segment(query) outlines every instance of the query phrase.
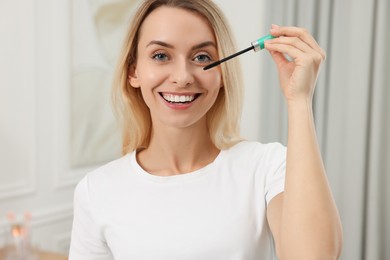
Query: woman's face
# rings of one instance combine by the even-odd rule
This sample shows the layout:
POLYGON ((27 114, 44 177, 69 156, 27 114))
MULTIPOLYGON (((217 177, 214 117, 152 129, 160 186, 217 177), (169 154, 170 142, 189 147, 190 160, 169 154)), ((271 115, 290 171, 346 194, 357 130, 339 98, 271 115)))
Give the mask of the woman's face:
POLYGON ((216 43, 213 31, 202 17, 196 14, 182 9, 169 7, 159 7, 150 14, 144 21, 140 31, 136 64, 130 71, 129 75, 130 84, 136 88, 140 88, 145 102, 149 108, 154 127, 167 126, 179 128, 184 128, 197 125, 202 126, 206 123, 205 116, 216 100, 222 84, 220 68, 216 68, 204 71, 203 67, 218 59, 216 43))

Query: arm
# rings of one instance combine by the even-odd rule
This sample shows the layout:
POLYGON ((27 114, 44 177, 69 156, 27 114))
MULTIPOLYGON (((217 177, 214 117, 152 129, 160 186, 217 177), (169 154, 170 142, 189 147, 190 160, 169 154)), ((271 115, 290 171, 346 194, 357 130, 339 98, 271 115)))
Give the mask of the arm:
POLYGON ((290 259, 337 259, 341 251, 342 237, 342 232, 340 220, 337 209, 328 184, 325 171, 316 138, 312 108, 312 99, 315 85, 320 65, 325 58, 325 54, 313 38, 303 29, 292 27, 285 27, 273 26, 270 33, 275 36, 283 36, 266 42, 265 46, 270 52, 278 68, 281 88, 286 99, 288 112, 288 136, 286 170, 285 189, 284 193, 277 196, 270 202, 267 215, 268 219, 275 241, 278 254, 281 260, 290 259), (289 63, 281 53, 287 53, 294 61, 289 63))
POLYGON ((80 259, 89 260, 112 260, 113 258, 109 249, 103 238, 98 226, 95 222, 92 212, 88 188, 88 179, 86 177, 80 181, 76 188, 74 195, 74 214, 70 248, 69 255, 69 260, 76 260, 80 259))

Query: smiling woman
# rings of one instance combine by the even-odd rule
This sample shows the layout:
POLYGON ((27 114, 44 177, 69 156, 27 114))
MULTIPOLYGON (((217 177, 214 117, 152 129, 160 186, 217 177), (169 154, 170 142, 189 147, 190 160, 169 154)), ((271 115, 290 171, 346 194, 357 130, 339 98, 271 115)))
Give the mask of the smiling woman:
MULTIPOLYGON (((123 137, 122 150, 124 154, 140 147, 146 147, 150 141, 152 126, 148 108, 143 99, 141 91, 129 87, 128 76, 128 68, 135 69, 135 63, 140 51, 150 51, 148 54, 159 61, 155 65, 163 65, 162 61, 172 65, 172 61, 168 62, 170 57, 168 51, 173 49, 173 45, 165 40, 169 36, 164 34, 145 42, 141 46, 138 41, 141 34, 141 27, 150 13, 162 5, 177 7, 183 12, 181 16, 192 13, 191 19, 204 25, 202 29, 208 32, 208 38, 200 39, 196 43, 193 38, 200 29, 187 22, 187 27, 182 26, 181 31, 177 30, 180 25, 178 20, 163 19, 153 25, 155 29, 166 33, 177 34, 175 40, 181 44, 176 49, 185 44, 192 44, 187 51, 186 55, 192 55, 186 58, 193 61, 193 65, 197 64, 201 67, 206 66, 208 62, 235 51, 235 46, 232 40, 230 30, 217 7, 213 4, 208 2, 176 1, 167 1, 167 4, 157 2, 153 3, 148 2, 140 8, 131 25, 122 54, 123 60, 119 61, 113 95, 119 118, 123 126, 123 137), (124 94, 127 100, 121 99, 124 94), (162 26, 164 23, 167 27, 162 26)), ((220 90, 218 98, 206 117, 212 139, 215 144, 222 148, 228 148, 241 140, 238 127, 242 104, 243 93, 240 69, 237 61, 233 61, 220 69, 224 72, 220 76, 221 84, 225 86, 220 90)), ((174 69, 180 74, 181 67, 174 69)), ((178 57, 173 57, 176 61, 178 57)), ((196 93, 197 97, 201 93, 196 93)))
POLYGON ((242 102, 242 84, 238 64, 235 59, 205 71, 205 66, 235 51, 230 32, 221 11, 209 0, 148 0, 141 5, 129 30, 118 67, 113 89, 115 100, 123 126, 123 157, 105 165, 90 173, 78 184, 75 193, 75 204, 70 259, 240 259, 274 259, 277 252, 281 259, 335 259, 340 252, 341 238, 339 218, 325 176, 315 137, 311 107, 311 100, 318 71, 325 54, 308 32, 300 28, 272 26, 270 33, 276 38, 265 43, 279 69, 282 90, 288 104, 289 116, 289 142, 288 149, 277 143, 265 144, 241 140, 238 128, 242 102), (293 58, 294 63, 285 59, 283 52, 293 58))
POLYGON ((129 80, 132 87, 140 89, 144 100, 150 112, 152 120, 152 131, 169 126, 189 128, 193 131, 200 132, 207 136, 205 116, 215 102, 221 87, 221 70, 213 70, 207 73, 203 72, 203 67, 218 56, 213 32, 204 19, 190 11, 166 7, 160 7, 150 14, 144 21, 140 29, 137 55, 137 63, 130 65, 129 80), (192 102, 185 102, 187 95, 192 102), (165 100, 163 96, 170 97, 170 101, 165 100), (172 19, 162 19, 162 17, 169 17, 172 19), (202 118, 203 124, 198 123, 202 118))

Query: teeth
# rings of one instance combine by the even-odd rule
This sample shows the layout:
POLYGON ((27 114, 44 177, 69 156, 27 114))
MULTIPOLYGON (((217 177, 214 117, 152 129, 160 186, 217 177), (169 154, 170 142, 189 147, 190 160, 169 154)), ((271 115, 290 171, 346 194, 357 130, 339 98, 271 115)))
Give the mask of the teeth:
POLYGON ((195 99, 195 95, 188 96, 184 96, 168 94, 163 94, 163 98, 169 102, 179 103, 190 102, 194 100, 195 99))

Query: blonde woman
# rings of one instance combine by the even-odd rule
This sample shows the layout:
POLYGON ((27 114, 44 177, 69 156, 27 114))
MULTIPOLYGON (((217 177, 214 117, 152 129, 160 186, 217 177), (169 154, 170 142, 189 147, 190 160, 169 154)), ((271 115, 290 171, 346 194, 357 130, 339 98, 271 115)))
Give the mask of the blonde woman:
POLYGON ((311 106, 314 87, 321 62, 325 59, 325 54, 310 34, 301 28, 272 26, 270 33, 275 36, 282 36, 266 42, 265 47, 271 54, 279 70, 280 84, 287 103, 289 118, 289 128, 287 149, 278 143, 264 144, 242 140, 238 129, 242 100, 242 85, 239 67, 235 59, 205 72, 203 67, 235 51, 230 31, 220 10, 210 0, 147 0, 141 5, 129 29, 114 83, 115 104, 123 126, 123 157, 88 174, 78 185, 75 192, 74 219, 70 252, 70 259, 119 259, 200 259, 204 260, 253 259, 301 259, 335 259, 340 255, 342 239, 340 220, 327 181, 316 139, 311 106), (293 62, 286 60, 283 53, 293 58, 293 62))

